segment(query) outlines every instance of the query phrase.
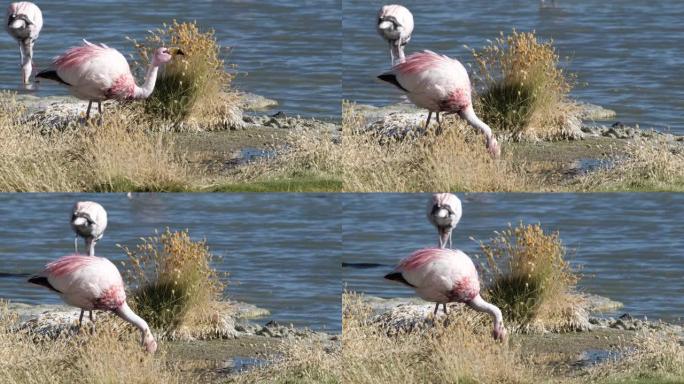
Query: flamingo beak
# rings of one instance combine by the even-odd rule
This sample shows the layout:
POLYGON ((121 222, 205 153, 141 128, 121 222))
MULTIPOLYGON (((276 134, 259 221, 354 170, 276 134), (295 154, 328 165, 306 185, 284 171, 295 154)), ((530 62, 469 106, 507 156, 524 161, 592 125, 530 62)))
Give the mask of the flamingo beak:
POLYGON ((168 50, 171 54, 175 56, 176 55, 184 56, 186 54, 179 48, 172 48, 168 50))
POLYGON ((378 24, 378 28, 382 30, 389 29, 391 29, 393 25, 393 23, 389 21, 383 21, 378 24))

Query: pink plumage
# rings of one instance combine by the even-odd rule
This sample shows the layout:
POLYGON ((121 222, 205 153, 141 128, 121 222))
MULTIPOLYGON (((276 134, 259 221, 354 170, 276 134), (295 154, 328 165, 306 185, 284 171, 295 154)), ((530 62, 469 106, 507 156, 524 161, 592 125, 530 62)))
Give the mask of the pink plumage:
POLYGON ((147 323, 133 312, 127 304, 123 280, 116 266, 106 258, 92 256, 74 255, 67 255, 47 264, 42 272, 30 278, 29 282, 46 287, 58 293, 67 304, 86 310, 105 310, 110 311, 137 327, 141 332, 141 340, 142 344, 148 352, 155 352, 157 345, 147 323))
POLYGON ((89 117, 92 103, 97 101, 99 110, 101 101, 113 99, 118 100, 141 99, 149 97, 154 89, 159 67, 164 64, 170 62, 174 54, 183 55, 183 52, 178 49, 158 48, 155 52, 145 78, 145 82, 141 87, 136 84, 129 65, 125 57, 118 51, 103 44, 97 45, 84 40, 84 45, 70 48, 63 54, 54 59, 51 69, 42 71, 35 76, 39 78, 43 78, 57 81, 68 87, 69 91, 77 98, 89 101, 86 117, 89 117))
POLYGON ((493 337, 498 340, 504 339, 506 335, 501 312, 497 307, 483 300, 480 294, 480 283, 478 273, 471 259, 463 251, 438 248, 429 248, 419 250, 402 260, 392 273, 385 276, 387 279, 401 282, 413 288, 420 297, 427 301, 436 302, 435 314, 442 303, 446 314, 446 303, 455 302, 465 303, 476 310, 488 313, 493 319, 493 337))
POLYGON ((432 112, 436 113, 439 133, 441 130, 441 122, 438 113, 457 114, 471 125, 482 132, 486 138, 486 146, 491 155, 498 158, 500 151, 498 143, 492 133, 491 128, 477 117, 472 106, 472 91, 467 69, 457 60, 427 50, 422 52, 412 54, 403 62, 396 65, 389 71, 380 75, 379 78, 396 86, 407 94, 408 98, 417 106, 429 110, 426 127, 428 127, 432 112))

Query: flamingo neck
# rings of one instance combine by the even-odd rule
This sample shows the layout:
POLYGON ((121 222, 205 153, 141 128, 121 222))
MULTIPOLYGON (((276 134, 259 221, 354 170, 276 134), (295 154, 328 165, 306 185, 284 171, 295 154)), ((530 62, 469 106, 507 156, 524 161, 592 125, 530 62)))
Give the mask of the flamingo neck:
POLYGON ((85 238, 86 251, 87 250, 89 256, 95 256, 94 250, 95 244, 95 238, 93 236, 89 236, 85 238))
POLYGON ((149 327, 147 323, 140 317, 132 311, 125 301, 121 306, 117 308, 114 312, 119 317, 137 327, 141 332, 142 339, 141 343, 144 345, 147 338, 151 337, 151 332, 149 327))
POLYGON ((474 299, 467 303, 473 309, 481 312, 488 313, 492 317, 495 330, 503 328, 503 319, 502 314, 499 308, 492 304, 487 302, 478 294, 474 299))
POLYGON ((158 64, 153 60, 152 64, 150 65, 148 69, 145 77, 145 81, 142 87, 136 86, 134 92, 133 99, 145 99, 149 97, 152 93, 155 86, 158 73, 159 64, 158 64))
POLYGON ((400 42, 400 40, 395 40, 397 41, 391 41, 389 42, 390 46, 392 63, 393 66, 401 63, 405 62, 405 56, 403 47, 400 42))
POLYGON ((22 63, 22 79, 24 84, 29 84, 30 76, 32 72, 33 43, 30 38, 25 40, 20 43, 20 47, 22 63))
POLYGON ((472 106, 470 106, 460 113, 460 116, 467 121, 470 125, 479 130, 484 134, 487 139, 487 143, 491 140, 492 136, 492 131, 490 127, 485 123, 478 118, 473 109, 472 106))

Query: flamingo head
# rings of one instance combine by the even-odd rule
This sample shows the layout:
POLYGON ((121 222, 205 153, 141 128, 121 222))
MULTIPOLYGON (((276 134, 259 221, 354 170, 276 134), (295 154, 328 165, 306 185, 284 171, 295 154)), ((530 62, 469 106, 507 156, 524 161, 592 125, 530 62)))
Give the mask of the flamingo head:
POLYGON ((494 327, 492 334, 493 338, 497 341, 504 342, 507 340, 507 331, 503 324, 503 322, 497 322, 494 327))
POLYGON ((146 352, 153 354, 157 349, 157 344, 152 334, 148 329, 144 332, 142 344, 146 352))
POLYGON ((487 140, 486 145, 487 150, 492 157, 492 158, 496 159, 500 158, 501 153, 501 149, 499 144, 495 137, 494 136, 490 136, 487 140))
POLYGON ((184 53, 181 49, 177 48, 169 48, 161 47, 156 49, 152 61, 154 65, 160 65, 165 64, 171 61, 174 56, 180 55, 184 55, 184 53))

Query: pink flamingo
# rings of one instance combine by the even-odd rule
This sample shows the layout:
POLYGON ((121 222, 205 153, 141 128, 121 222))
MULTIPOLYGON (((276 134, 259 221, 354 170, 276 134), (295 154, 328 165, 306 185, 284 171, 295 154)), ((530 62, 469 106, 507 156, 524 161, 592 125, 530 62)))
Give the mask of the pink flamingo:
POLYGON ((385 5, 378 11, 378 18, 377 31, 388 43, 390 47, 390 54, 392 66, 405 61, 404 46, 410 41, 414 26, 413 16, 409 10, 401 5, 392 4, 390 5, 385 5))
POLYGON ((143 86, 136 85, 128 63, 123 55, 118 51, 103 44, 96 45, 84 40, 84 45, 71 48, 53 61, 53 69, 42 71, 37 74, 35 78, 43 78, 56 81, 68 87, 69 91, 77 98, 89 101, 86 117, 89 119, 92 102, 98 102, 98 113, 102 114, 101 105, 102 101, 113 99, 120 100, 143 99, 149 97, 154 89, 159 67, 171 61, 175 55, 184 55, 179 48, 158 48, 155 52, 147 72, 143 86))
POLYGON ((41 10, 34 4, 30 2, 16 2, 10 4, 6 12, 7 19, 6 22, 6 30, 19 44, 23 84, 28 85, 32 69, 33 48, 43 26, 43 19, 41 10))
MULTIPOLYGON (((127 304, 123 281, 121 276, 115 265, 105 258, 79 255, 68 255, 47 264, 44 270, 39 274, 29 278, 28 282, 46 287, 58 293, 67 304, 86 310, 108 310, 135 326, 141 331, 142 344, 147 352, 154 353, 157 348, 157 344, 147 323, 133 312, 127 304)), ((79 329, 82 323, 79 319, 79 329)))
POLYGON ((445 248, 448 243, 450 249, 452 245, 451 237, 453 229, 458 225, 462 215, 462 208, 460 199, 456 195, 449 193, 437 193, 432 195, 428 207, 427 215, 428 219, 438 230, 438 242, 440 248, 445 248))
MULTIPOLYGON (((76 202, 72 210, 71 225, 76 234, 74 241, 75 251, 78 254, 78 240, 79 236, 84 238, 85 246, 88 251, 89 256, 95 256, 95 244, 102 238, 107 225, 107 214, 104 208, 98 203, 90 201, 76 202)), ((94 322, 92 311, 88 311, 91 322, 94 322)), ((84 311, 82 308, 79 322, 83 319, 84 311)))
POLYGON ((453 302, 461 302, 478 311, 487 313, 493 318, 493 330, 492 335, 495 340, 505 340, 507 332, 504 326, 502 314, 499 308, 485 301, 480 295, 480 284, 477 271, 471 259, 463 251, 438 248, 420 249, 400 262, 393 272, 385 276, 386 279, 400 282, 414 288, 419 296, 425 300, 437 303, 433 314, 436 315, 439 308, 439 303, 443 304, 444 313, 447 313, 446 303, 453 302))
POLYGON ((441 132, 441 122, 438 113, 457 114, 475 128, 481 131, 486 136, 486 148, 493 157, 498 157, 500 153, 499 145, 490 127, 479 119, 473 109, 471 97, 471 85, 467 71, 459 61, 427 50, 422 52, 412 54, 402 63, 397 64, 388 72, 381 74, 378 78, 394 85, 406 93, 408 97, 416 106, 429 110, 425 128, 429 126, 432 113, 435 112, 438 125, 437 133, 441 132))
POLYGON ((85 246, 90 256, 94 256, 95 243, 102 238, 107 225, 107 213, 101 205, 95 202, 89 201, 82 201, 75 203, 72 211, 71 224, 72 229, 75 231, 76 235, 74 242, 75 248, 75 252, 78 253, 78 238, 83 237, 85 242, 85 246))

